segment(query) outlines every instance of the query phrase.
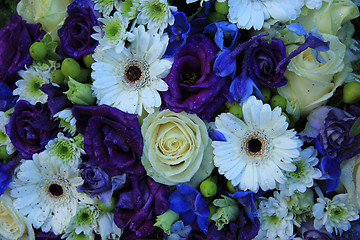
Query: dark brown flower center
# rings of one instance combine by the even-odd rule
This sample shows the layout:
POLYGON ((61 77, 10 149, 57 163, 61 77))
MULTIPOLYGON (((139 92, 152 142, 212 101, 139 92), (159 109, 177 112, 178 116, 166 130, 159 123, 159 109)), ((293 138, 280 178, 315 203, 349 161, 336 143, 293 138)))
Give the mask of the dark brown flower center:
POLYGON ((141 78, 142 73, 141 69, 138 66, 132 65, 128 67, 125 72, 125 76, 128 81, 133 83, 137 81, 141 78))
POLYGON ((49 186, 48 190, 49 192, 52 196, 57 198, 58 197, 62 196, 63 194, 63 190, 62 186, 58 185, 60 184, 53 183, 49 186))
POLYGON ((260 140, 255 138, 254 138, 252 139, 251 139, 247 142, 248 146, 248 150, 252 153, 258 153, 262 148, 262 144, 260 140))

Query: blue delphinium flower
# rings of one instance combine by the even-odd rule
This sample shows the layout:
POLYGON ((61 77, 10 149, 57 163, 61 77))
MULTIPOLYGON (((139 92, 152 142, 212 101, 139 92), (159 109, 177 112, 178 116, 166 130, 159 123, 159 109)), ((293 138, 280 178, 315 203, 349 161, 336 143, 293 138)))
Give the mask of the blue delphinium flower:
POLYGON ((179 220, 172 225, 170 229, 171 233, 168 237, 168 240, 186 240, 192 229, 190 225, 184 225, 183 221, 179 220))
POLYGON ((218 47, 222 50, 228 49, 232 49, 234 46, 240 35, 237 27, 235 24, 227 22, 228 21, 223 21, 219 22, 215 22, 210 24, 205 27, 204 32, 205 33, 215 33, 214 40, 218 47), (230 46, 226 46, 226 42, 231 42, 230 46))
POLYGON ((205 233, 206 233, 208 229, 209 223, 208 217, 210 216, 210 212, 207 200, 195 189, 183 183, 180 183, 176 185, 178 189, 172 193, 169 198, 170 209, 177 213, 180 213, 180 219, 187 225, 192 225, 196 221, 199 228, 205 233))
POLYGON ((9 184, 11 180, 11 172, 9 168, 5 165, 1 163, 0 164, 0 195, 2 195, 9 184))
POLYGON ((175 20, 175 21, 173 25, 168 27, 165 31, 169 34, 169 43, 165 53, 164 56, 168 58, 173 57, 178 49, 185 44, 188 35, 191 27, 186 16, 183 12, 178 11, 173 13, 175 20))

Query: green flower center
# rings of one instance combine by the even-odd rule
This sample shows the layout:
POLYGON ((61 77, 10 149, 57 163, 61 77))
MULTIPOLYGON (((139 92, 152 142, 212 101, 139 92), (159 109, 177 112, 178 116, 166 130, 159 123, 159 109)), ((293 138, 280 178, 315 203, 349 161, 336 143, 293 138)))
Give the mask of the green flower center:
POLYGON ((293 172, 289 172, 288 175, 292 178, 300 179, 304 177, 307 172, 307 169, 305 163, 302 161, 295 161, 293 162, 296 167, 296 170, 293 172))
POLYGON ((272 215, 267 217, 267 221, 272 225, 276 225, 279 221, 279 217, 275 214, 272 215))
POLYGON ((76 221, 78 224, 87 225, 91 225, 91 224, 93 221, 93 216, 91 210, 87 208, 83 208, 77 213, 76 217, 76 221))
POLYGON ((29 83, 28 88, 29 92, 30 92, 34 95, 40 95, 44 93, 39 89, 43 84, 43 80, 40 78, 33 78, 29 83))
POLYGON ((133 0, 124 0, 126 1, 122 2, 122 7, 124 14, 125 14, 131 11, 131 7, 133 6, 133 0))
POLYGON ((68 142, 70 141, 63 140, 59 140, 56 144, 53 151, 54 151, 57 156, 64 160, 69 160, 73 157, 74 149, 72 143, 68 142))
POLYGON ((5 143, 5 142, 7 139, 7 134, 5 132, 1 131, 0 132, 0 143, 5 143))
POLYGON ((120 22, 112 21, 114 22, 109 22, 104 28, 105 35, 108 39, 113 40, 117 40, 122 31, 121 32, 122 26, 120 22))
POLYGON ((341 207, 335 207, 330 210, 331 219, 334 221, 335 220, 340 220, 346 218, 347 214, 348 214, 346 209, 345 209, 341 207))
POLYGON ((90 237, 82 233, 78 234, 74 233, 72 234, 71 235, 72 239, 77 240, 88 240, 89 238, 90 237))
POLYGON ((113 5, 114 1, 115 0, 97 0, 96 3, 97 3, 101 6, 104 7, 108 6, 113 5))
POLYGON ((166 3, 160 2, 156 0, 155 0, 151 2, 148 7, 148 12, 151 18, 156 20, 160 20, 164 18, 166 14, 166 7, 167 7, 166 3))

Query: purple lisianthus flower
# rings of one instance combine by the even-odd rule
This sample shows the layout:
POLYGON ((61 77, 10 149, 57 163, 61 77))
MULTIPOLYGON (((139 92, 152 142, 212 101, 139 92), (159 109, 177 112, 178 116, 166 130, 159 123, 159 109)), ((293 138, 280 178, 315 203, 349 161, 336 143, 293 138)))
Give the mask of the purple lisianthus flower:
POLYGON ((68 6, 68 16, 65 21, 62 27, 58 30, 58 34, 61 42, 59 53, 63 58, 69 57, 77 59, 78 58, 86 55, 94 51, 94 50, 99 43, 90 36, 96 31, 92 27, 99 25, 98 19, 100 17, 98 13, 94 11, 93 6, 94 5, 92 1, 81 1, 77 0, 68 6))
POLYGON ((229 78, 217 76, 212 68, 214 60, 219 49, 209 38, 202 34, 195 34, 187 39, 186 44, 181 47, 175 55, 173 65, 168 76, 164 79, 168 86, 168 91, 162 93, 164 106, 175 112, 179 112, 184 111, 193 114, 197 114, 200 118, 209 120, 220 106, 230 97, 229 92, 230 83, 229 78))
POLYGON ((73 114, 77 121, 76 125, 78 132, 84 134, 84 150, 90 157, 90 161, 92 165, 101 167, 110 177, 124 173, 137 176, 144 174, 145 170, 141 163, 140 159, 142 155, 143 147, 143 141, 137 115, 125 113, 116 108, 105 105, 98 106, 76 105, 72 107, 73 114))
POLYGON ((130 240, 151 237, 155 232, 157 228, 153 226, 156 221, 156 217, 164 213, 168 210, 169 206, 168 200, 170 192, 169 187, 156 182, 145 174, 137 178, 133 177, 127 178, 131 181, 127 183, 125 188, 119 196, 119 199, 116 205, 116 212, 114 216, 115 225, 124 230, 122 238, 130 240))
POLYGON ((11 172, 9 168, 5 165, 1 163, 0 164, 0 195, 2 195, 9 184, 12 178, 11 177, 11 172))
POLYGON ((66 108, 72 107, 73 105, 64 93, 68 88, 69 87, 61 86, 57 87, 52 84, 45 84, 40 87, 40 89, 48 95, 48 99, 47 104, 51 114, 50 116, 52 117, 58 112, 66 108))
POLYGON ((175 186, 177 186, 177 190, 172 193, 169 198, 170 208, 173 212, 180 213, 180 219, 187 225, 191 225, 196 222, 198 227, 206 234, 209 226, 209 221, 208 217, 210 216, 210 212, 207 201, 203 195, 195 189, 186 184, 180 183, 175 186))
POLYGON ((32 57, 30 56, 29 49, 31 45, 42 37, 46 33, 41 30, 41 24, 27 24, 20 16, 16 14, 11 17, 9 25, 4 27, 0 30, 0 82, 9 81, 14 82, 18 79, 17 72, 21 69, 26 65, 32 64, 32 57))
POLYGON ((6 111, 13 107, 15 104, 18 98, 18 96, 14 96, 12 93, 12 92, 5 82, 0 82, 0 111, 6 111))
POLYGON ((84 162, 79 165, 79 167, 81 170, 81 176, 84 181, 83 185, 79 186, 77 191, 90 193, 90 196, 93 197, 98 196, 101 202, 105 204, 106 206, 110 206, 111 202, 111 198, 115 190, 122 188, 125 183, 126 179, 126 174, 111 177, 106 173, 98 166, 93 166, 88 162, 84 162))
POLYGON ((51 120, 50 116, 50 112, 46 104, 36 103, 36 105, 33 105, 28 102, 24 100, 19 100, 14 107, 14 112, 11 114, 9 122, 5 127, 8 135, 12 143, 22 156, 23 158, 27 159, 31 159, 32 154, 40 152, 44 150, 47 141, 55 137, 58 131, 58 122, 51 120))

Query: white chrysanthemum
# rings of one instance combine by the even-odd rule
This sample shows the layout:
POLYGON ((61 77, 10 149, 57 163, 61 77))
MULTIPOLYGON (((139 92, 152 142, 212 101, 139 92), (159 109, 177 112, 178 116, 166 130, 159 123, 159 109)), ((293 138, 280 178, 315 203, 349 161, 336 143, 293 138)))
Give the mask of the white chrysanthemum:
POLYGON ((51 75, 51 71, 43 71, 39 68, 38 68, 32 66, 25 70, 20 70, 18 73, 22 79, 19 80, 15 83, 18 88, 13 91, 13 95, 19 95, 19 100, 22 99, 27 101, 32 104, 36 104, 36 102, 47 103, 48 96, 46 93, 39 89, 42 85, 50 83, 51 75))
MULTIPOLYGON (((187 5, 188 4, 193 3, 199 0, 186 0, 187 5)), ((200 4, 202 7, 203 2, 206 2, 210 0, 201 0, 200 4)), ((223 2, 226 0, 216 0, 219 2, 223 2)))
POLYGON ((314 226, 316 229, 320 229, 324 226, 329 233, 332 233, 335 229, 335 234, 341 235, 343 231, 348 231, 351 227, 350 221, 357 220, 359 218, 358 211, 354 203, 348 198, 348 194, 338 194, 331 200, 325 197, 317 199, 317 203, 313 207, 313 214, 315 218, 314 222, 314 226))
POLYGON ((301 12, 301 8, 304 4, 303 0, 228 0, 229 10, 228 18, 230 22, 237 24, 238 27, 241 28, 249 29, 253 27, 256 30, 260 30, 264 24, 264 20, 271 18, 278 20, 282 22, 290 20, 295 20, 299 16, 301 12))
POLYGON ((165 28, 169 25, 173 25, 175 19, 171 11, 177 11, 177 8, 173 6, 169 6, 167 0, 142 0, 138 9, 139 13, 137 17, 137 21, 141 24, 147 24, 147 28, 155 32, 159 31, 161 34, 165 28))
POLYGON ((121 52, 124 47, 125 41, 127 39, 133 40, 133 34, 126 31, 129 22, 128 18, 123 16, 118 10, 111 16, 106 16, 102 18, 97 19, 104 24, 102 27, 98 26, 94 26, 94 30, 98 32, 91 35, 95 40, 99 41, 99 43, 103 49, 108 49, 114 47, 117 53, 121 52))
POLYGON ((16 149, 13 145, 9 137, 6 132, 5 125, 8 124, 10 118, 5 114, 5 112, 0 111, 0 146, 6 146, 6 151, 9 155, 15 152, 16 150, 16 149))
POLYGON ((55 119, 59 119, 60 121, 60 127, 63 127, 65 131, 68 131, 73 137, 76 133, 76 120, 73 115, 72 112, 71 108, 67 108, 63 110, 56 113, 54 116, 55 119))
POLYGON ((166 50, 169 39, 167 35, 152 34, 145 30, 144 26, 142 25, 134 29, 135 40, 131 43, 130 48, 124 48, 122 52, 117 55, 114 49, 104 50, 97 48, 94 55, 96 62, 92 64, 93 71, 92 75, 93 81, 92 88, 97 99, 99 105, 106 104, 117 108, 126 112, 141 115, 143 106, 148 113, 152 113, 156 107, 160 107, 161 103, 161 99, 158 91, 166 91, 168 88, 167 83, 161 79, 166 77, 170 70, 172 62, 166 59, 161 59, 166 50))
POLYGON ((82 233, 86 235, 93 235, 93 231, 97 228, 97 220, 99 216, 99 212, 100 212, 98 208, 92 205, 83 204, 79 204, 79 206, 77 212, 70 222, 66 229, 66 233, 62 236, 62 239, 69 236, 74 234, 78 235, 82 233))
POLYGON ((85 151, 77 146, 75 143, 74 139, 65 137, 63 133, 59 132, 57 136, 58 137, 54 139, 49 141, 45 147, 47 149, 43 152, 49 156, 47 157, 52 157, 60 159, 65 163, 70 165, 76 168, 81 161, 80 157, 82 153, 85 154, 85 151))
POLYGON ((115 6, 115 9, 119 9, 119 7, 121 0, 91 0, 95 3, 94 8, 96 10, 102 13, 103 13, 104 16, 108 16, 114 8, 115 6))
POLYGON ((269 104, 264 104, 251 95, 242 107, 243 110, 244 122, 230 113, 223 113, 216 118, 215 123, 216 128, 224 135, 227 141, 213 141, 212 145, 214 148, 214 163, 218 168, 219 174, 224 174, 227 179, 232 181, 233 186, 237 186, 242 190, 250 190, 254 192, 258 191, 259 187, 264 191, 276 188, 276 182, 283 183, 286 178, 283 171, 295 171, 296 167, 293 163, 294 158, 299 158, 302 142, 296 135, 295 130, 287 130, 288 124, 286 121, 286 117, 281 115, 281 108, 278 107, 272 110, 269 104))
POLYGON ((329 2, 329 0, 305 0, 305 4, 307 8, 312 9, 320 9, 322 6, 323 1, 325 2, 329 2))
POLYGON ((307 190, 305 189, 312 187, 314 182, 314 179, 318 179, 322 176, 322 172, 318 168, 314 168, 319 161, 316 157, 317 156, 317 152, 313 146, 312 146, 300 152, 300 157, 292 162, 294 163, 297 169, 293 172, 285 172, 286 179, 284 184, 279 185, 279 189, 285 191, 288 195, 292 195, 297 190, 303 193, 307 190))
POLYGON ((140 0, 124 0, 124 1, 120 3, 120 10, 124 16, 128 17, 129 20, 135 19, 138 13, 138 8, 140 5, 140 0))
POLYGON ((106 212, 102 211, 99 216, 97 220, 98 222, 98 228, 96 231, 101 237, 101 239, 120 239, 121 236, 123 232, 123 230, 121 229, 115 224, 114 219, 114 213, 110 212, 106 212))
POLYGON ((70 223, 71 218, 76 213, 79 201, 85 201, 90 204, 92 201, 86 194, 77 192, 77 187, 83 183, 83 179, 80 177, 78 169, 62 163, 63 162, 52 158, 48 158, 46 154, 33 154, 33 160, 25 160, 16 171, 16 175, 14 181, 10 183, 9 187, 13 190, 9 192, 14 199, 14 206, 21 214, 25 215, 35 228, 41 228, 43 232, 47 232, 52 231, 56 234, 62 234, 67 225, 70 223))
POLYGON ((294 237, 293 228, 293 214, 288 211, 287 204, 285 200, 281 198, 279 192, 274 192, 274 196, 267 199, 261 200, 258 210, 258 215, 260 223, 260 228, 258 234, 254 239, 277 239, 286 240, 290 239, 294 237))

